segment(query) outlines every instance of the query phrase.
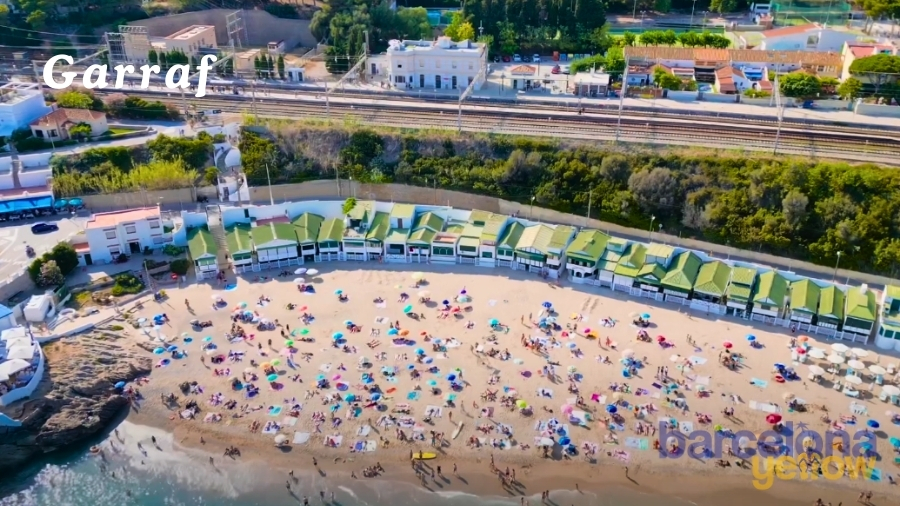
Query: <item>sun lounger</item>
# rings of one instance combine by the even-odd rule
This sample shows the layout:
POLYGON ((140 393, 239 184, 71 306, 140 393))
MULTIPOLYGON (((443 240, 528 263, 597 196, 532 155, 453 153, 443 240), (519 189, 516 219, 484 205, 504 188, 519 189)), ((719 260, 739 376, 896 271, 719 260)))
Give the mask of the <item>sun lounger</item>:
POLYGON ((844 395, 852 397, 857 398, 860 396, 860 392, 858 390, 852 389, 848 387, 845 387, 842 392, 844 395))
POLYGON ((760 379, 754 378, 752 378, 750 382, 752 385, 762 389, 767 388, 768 384, 768 382, 760 379))

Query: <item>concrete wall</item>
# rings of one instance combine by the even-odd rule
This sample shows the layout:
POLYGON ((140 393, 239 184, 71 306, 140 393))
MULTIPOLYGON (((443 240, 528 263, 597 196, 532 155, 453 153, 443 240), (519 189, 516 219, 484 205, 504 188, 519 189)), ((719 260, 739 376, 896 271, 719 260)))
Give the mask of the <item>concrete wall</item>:
POLYGON ((85 206, 94 213, 140 207, 152 206, 161 203, 169 206, 180 203, 187 204, 195 203, 194 188, 184 188, 182 189, 109 194, 97 195, 89 195, 82 197, 85 206))
POLYGON ((738 99, 738 95, 734 95, 715 93, 701 92, 701 100, 709 102, 722 103, 735 103, 738 99))
MULTIPOLYGON (((291 49, 297 46, 314 47, 316 42, 309 29, 309 20, 298 20, 278 18, 264 11, 252 11, 244 10, 242 13, 245 29, 242 39, 242 46, 264 46, 269 42, 283 40, 287 48, 291 49)), ((207 10, 153 18, 131 22, 130 25, 147 27, 149 35, 153 37, 163 37, 192 25, 215 25, 217 44, 222 47, 227 46, 229 41, 226 25, 226 16, 235 11, 228 9, 211 9, 207 10)))
POLYGON ((20 171, 18 177, 21 186, 25 188, 45 186, 49 184, 48 181, 52 176, 52 171, 49 167, 45 165, 44 168, 38 169, 33 168, 20 171))
POLYGON ((855 111, 857 114, 876 117, 883 117, 900 118, 900 106, 894 106, 871 104, 860 103, 856 106, 855 111))
MULTIPOLYGON (((29 291, 34 289, 35 285, 27 274, 24 267, 20 272, 12 275, 5 279, 0 279, 0 301, 5 301, 14 295, 20 292, 29 291)), ((42 252, 38 252, 38 256, 42 254, 42 252)))
POLYGON ((27 397, 32 394, 42 380, 44 371, 44 355, 39 345, 38 348, 39 360, 35 372, 33 376, 26 386, 12 390, 0 398, 0 406, 7 406, 14 402, 27 397))
POLYGON ((851 110, 852 102, 848 101, 831 99, 827 99, 825 100, 816 100, 813 102, 816 109, 825 110, 851 110))
POLYGON ((666 98, 673 100, 680 101, 694 101, 698 100, 699 92, 695 91, 681 91, 667 90, 666 94, 666 98))
POLYGON ((770 107, 774 105, 772 97, 758 98, 749 98, 745 96, 741 96, 740 101, 742 104, 759 106, 770 107))
POLYGON ((52 157, 53 153, 37 153, 35 154, 24 154, 19 156, 19 160, 22 162, 23 167, 31 168, 32 167, 45 167, 49 166, 51 157, 52 157))

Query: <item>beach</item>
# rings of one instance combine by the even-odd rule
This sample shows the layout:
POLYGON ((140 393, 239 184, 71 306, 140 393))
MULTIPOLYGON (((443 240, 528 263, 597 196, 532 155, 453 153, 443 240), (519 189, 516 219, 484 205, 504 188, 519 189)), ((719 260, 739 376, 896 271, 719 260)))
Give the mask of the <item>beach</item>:
MULTIPOLYGON (((597 288, 551 281, 518 271, 462 266, 333 263, 306 265, 320 272, 270 278, 244 277, 232 290, 209 282, 168 289, 165 302, 144 301, 142 309, 123 308, 141 330, 125 323, 126 331, 157 364, 145 384, 136 385, 143 397, 128 415, 128 426, 97 445, 108 455, 127 454, 130 467, 168 469, 167 459, 178 452, 200 476, 244 476, 242 480, 215 481, 217 489, 264 486, 265 492, 287 500, 337 491, 338 500, 350 490, 370 504, 385 504, 381 497, 414 504, 440 492, 440 501, 462 501, 469 494, 500 504, 540 504, 543 490, 550 490, 552 504, 749 504, 774 498, 780 505, 853 502, 861 491, 873 491, 873 503, 896 500, 897 492, 887 481, 896 471, 888 438, 900 436, 900 428, 885 418, 889 405, 869 396, 853 400, 827 386, 807 381, 806 365, 795 366, 801 380, 779 383, 773 379, 773 362, 791 363, 790 336, 747 321, 698 313, 597 288), (717 459, 736 463, 736 456, 718 455, 662 458, 652 445, 658 433, 634 431, 637 423, 660 430, 660 420, 676 419, 683 432, 723 429, 759 433, 772 429, 768 411, 750 408, 773 405, 783 420, 826 434, 822 405, 831 419, 850 414, 851 400, 868 410, 857 413, 860 425, 869 419, 881 421, 872 436, 879 454, 880 479, 778 480, 766 491, 755 490, 753 470, 716 466, 717 459), (227 339, 235 315, 245 315, 244 339, 227 339), (733 371, 718 361, 727 342, 741 365, 733 371), (649 342, 638 341, 632 320, 647 315, 649 342), (803 412, 787 410, 786 393, 802 399, 810 408, 803 412), (182 417, 189 399, 200 409, 191 420, 182 417), (433 452, 437 457, 412 464, 410 455, 433 452), (261 319, 279 323, 273 330, 257 330, 261 319), (628 356, 641 364, 623 378, 628 356), (365 470, 378 464, 385 472, 366 478, 365 470), (191 329, 194 320, 212 322, 212 328, 191 329), (546 457, 538 447, 548 438, 553 442, 546 457), (240 457, 223 455, 230 445, 240 449, 240 457), (298 291, 299 276, 315 293, 298 291), (164 314, 169 320, 154 328, 154 317, 164 314), (562 448, 570 441, 576 450, 569 456, 562 448), (284 436, 287 446, 275 447, 277 436, 284 436), (666 367, 668 384, 656 373, 666 367), (752 334, 759 347, 751 347, 746 337, 752 334), (177 398, 165 404, 160 397, 172 394, 177 398), (503 479, 508 468, 516 476, 503 479)), ((809 336, 809 346, 827 349, 832 345, 809 336)), ((873 350, 863 362, 872 363, 879 358, 873 350)))

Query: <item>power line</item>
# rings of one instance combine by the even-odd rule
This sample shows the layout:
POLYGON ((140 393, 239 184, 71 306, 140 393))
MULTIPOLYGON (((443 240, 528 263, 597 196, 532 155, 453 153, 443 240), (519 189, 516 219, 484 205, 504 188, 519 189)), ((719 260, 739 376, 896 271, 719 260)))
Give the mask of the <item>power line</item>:
POLYGON ((95 39, 99 37, 93 35, 89 35, 69 34, 54 32, 47 32, 4 25, 0 25, 0 28, 7 29, 14 31, 34 33, 45 35, 51 35, 65 37, 67 38, 72 37, 89 38, 93 38, 95 39))

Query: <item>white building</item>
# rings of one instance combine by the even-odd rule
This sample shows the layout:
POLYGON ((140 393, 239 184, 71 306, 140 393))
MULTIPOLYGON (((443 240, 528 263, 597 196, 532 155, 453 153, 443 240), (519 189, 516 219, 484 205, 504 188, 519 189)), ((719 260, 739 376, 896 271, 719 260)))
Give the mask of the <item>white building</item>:
POLYGON ((199 53, 204 49, 214 49, 217 47, 216 40, 215 27, 208 25, 193 25, 167 36, 163 40, 167 52, 179 50, 189 56, 195 55, 199 53))
POLYGON ((781 27, 761 32, 762 41, 757 49, 772 51, 811 51, 840 53, 846 42, 857 40, 858 35, 847 31, 831 29, 815 23, 805 25, 781 27))
POLYGON ((17 326, 16 318, 12 310, 4 305, 0 304, 0 332, 17 326))
POLYGON ((388 79, 396 87, 435 89, 464 89, 475 80, 474 87, 477 91, 485 81, 488 52, 486 44, 469 41, 454 42, 448 37, 440 37, 435 41, 411 41, 390 40, 387 52, 388 79))
POLYGON ((111 263, 121 254, 129 255, 141 252, 146 249, 158 249, 171 239, 171 234, 164 233, 159 207, 150 207, 111 212, 94 214, 87 224, 86 229, 86 235, 90 250, 90 258, 85 259, 86 264, 99 263, 111 263))
POLYGON ((15 130, 28 127, 31 122, 50 113, 52 109, 45 102, 41 85, 36 83, 26 83, 13 82, 0 86, 0 136, 9 137, 15 130))

